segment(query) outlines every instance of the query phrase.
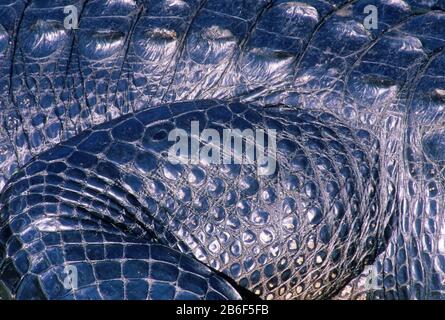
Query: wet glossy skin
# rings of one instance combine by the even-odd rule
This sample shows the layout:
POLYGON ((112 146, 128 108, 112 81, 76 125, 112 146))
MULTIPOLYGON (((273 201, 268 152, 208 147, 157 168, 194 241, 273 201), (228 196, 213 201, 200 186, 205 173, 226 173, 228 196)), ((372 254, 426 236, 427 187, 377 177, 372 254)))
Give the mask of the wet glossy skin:
POLYGON ((1 25, 0 30, 1 186, 6 185, 1 195, 0 280, 2 296, 62 298, 239 298, 242 286, 266 299, 333 298, 343 287, 346 298, 364 293, 356 279, 366 264, 375 264, 379 273, 379 288, 368 293, 371 298, 444 298, 445 258, 443 174, 445 144, 443 137, 445 9, 440 1, 377 1, 380 28, 367 31, 363 26, 365 1, 145 1, 79 1, 80 25, 76 33, 63 29, 63 0, 59 6, 41 1, 0 2, 1 25), (252 167, 191 165, 172 166, 165 162, 165 133, 173 128, 187 126, 191 118, 199 120, 203 127, 276 128, 279 133, 278 169, 274 177, 257 177, 252 167), (64 264, 73 263, 84 269, 81 289, 73 296, 62 287, 64 264), (170 105, 164 103, 193 100, 170 105))
MULTIPOLYGON (((13 262, 23 255, 29 260, 41 258, 47 269, 67 262, 83 265, 97 265, 104 257, 89 251, 91 240, 79 212, 74 220, 68 218, 80 209, 102 226, 96 230, 96 237, 107 237, 110 226, 117 225, 113 233, 125 233, 129 238, 115 241, 121 243, 125 252, 138 239, 165 244, 179 251, 190 252, 198 259, 215 269, 223 271, 238 283, 264 298, 285 297, 327 297, 345 284, 350 276, 349 268, 357 268, 374 257, 379 224, 376 184, 378 177, 378 145, 365 130, 352 131, 328 114, 311 114, 283 109, 260 109, 247 105, 205 101, 153 108, 89 130, 40 155, 10 181, 10 186, 3 193, 2 203, 9 203, 3 209, 3 216, 12 232, 27 249, 7 248, 13 262), (222 128, 276 128, 277 132, 277 170, 270 176, 258 176, 254 165, 212 165, 203 160, 197 165, 171 164, 165 156, 173 142, 167 140, 169 128, 188 129, 191 118, 199 122, 201 128, 212 128, 222 132, 222 128), (61 253, 57 262, 45 255, 49 247, 61 253), (55 243, 35 243, 36 239, 57 238, 55 243), (62 244, 65 238, 71 238, 69 249, 62 244), (43 198, 36 203, 31 199, 37 195, 43 198), (30 234, 29 226, 36 226, 30 234), (360 147, 365 142, 370 147, 360 147), (367 239, 361 241, 363 233, 367 239), (88 262, 78 262, 88 258, 88 262)), ((93 282, 95 271, 83 285, 94 288, 101 285, 93 282)), ((177 280, 177 271, 163 270, 170 281, 177 280)), ((124 266, 128 257, 124 255, 118 262, 124 266)), ((124 268, 116 266, 118 279, 124 268)), ((31 268, 27 263, 19 269, 31 268)), ((47 271, 39 277, 47 278, 47 271)))

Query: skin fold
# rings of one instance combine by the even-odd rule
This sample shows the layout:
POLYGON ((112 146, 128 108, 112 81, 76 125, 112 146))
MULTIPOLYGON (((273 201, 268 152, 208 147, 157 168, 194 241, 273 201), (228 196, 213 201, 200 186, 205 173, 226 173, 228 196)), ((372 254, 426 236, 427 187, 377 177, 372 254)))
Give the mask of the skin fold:
MULTIPOLYGON (((370 1, 312 0, 299 1, 263 0, 210 1, 191 0, 135 1, 130 0, 62 1, 24 1, 0 0, 0 243, 0 298, 30 299, 241 299, 256 296, 265 299, 445 299, 445 246, 444 193, 445 135, 443 109, 445 101, 445 6, 440 0, 383 0, 371 2, 378 10, 377 29, 366 29, 364 9, 370 1), (172 143, 167 136, 172 129, 190 130, 191 121, 197 121, 201 129, 277 130, 276 171, 260 176, 258 164, 169 163, 166 156, 172 143), (64 28, 66 5, 75 5, 79 16, 78 30, 64 28), (79 272, 78 289, 64 287, 66 266, 75 266, 79 272), (372 286, 368 285, 367 271, 372 270, 372 286)), ((201 147, 210 142, 200 138, 201 147)))

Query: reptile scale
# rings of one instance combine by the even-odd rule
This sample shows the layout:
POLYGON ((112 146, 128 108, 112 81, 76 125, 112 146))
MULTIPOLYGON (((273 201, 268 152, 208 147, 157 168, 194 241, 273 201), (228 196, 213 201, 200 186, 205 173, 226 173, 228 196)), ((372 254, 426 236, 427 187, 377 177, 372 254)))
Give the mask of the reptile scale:
POLYGON ((145 0, 0 0, 0 244, 0 298, 8 299, 250 299, 445 299, 445 1, 441 0, 145 0), (261 176, 259 163, 173 163, 166 157, 174 142, 168 136, 173 129, 190 131, 191 122, 222 135, 225 129, 276 131, 276 169, 261 176), (378 28, 366 28, 364 8, 371 3, 378 9, 378 28), (66 29, 64 7, 73 5, 78 13, 78 29, 66 29), (74 267, 79 278, 75 289, 65 286, 66 267, 74 267), (375 285, 367 286, 367 271, 375 270, 375 285))

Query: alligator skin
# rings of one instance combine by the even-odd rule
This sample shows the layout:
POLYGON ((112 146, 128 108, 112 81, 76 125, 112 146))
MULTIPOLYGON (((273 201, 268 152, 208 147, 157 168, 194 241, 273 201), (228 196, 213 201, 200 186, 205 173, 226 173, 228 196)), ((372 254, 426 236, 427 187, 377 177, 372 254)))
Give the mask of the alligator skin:
POLYGON ((250 297, 249 292, 266 299, 372 298, 377 299, 445 299, 445 203, 444 195, 445 135, 443 109, 445 102, 445 3, 441 0, 394 0, 366 1, 198 0, 18 1, 0 0, 0 188, 0 297, 23 299, 237 299, 250 297), (198 121, 202 129, 275 129, 277 133, 277 168, 272 175, 258 175, 257 165, 173 164, 167 161, 168 132, 175 128, 190 129, 190 120, 198 121), (80 16, 78 31, 64 29, 65 5, 76 5, 80 16), (378 29, 365 29, 363 8, 370 3, 378 7, 378 29), (80 286, 74 290, 64 287, 65 266, 77 266, 80 286), (372 264, 377 272, 377 284, 371 288, 363 285, 363 270, 372 264))

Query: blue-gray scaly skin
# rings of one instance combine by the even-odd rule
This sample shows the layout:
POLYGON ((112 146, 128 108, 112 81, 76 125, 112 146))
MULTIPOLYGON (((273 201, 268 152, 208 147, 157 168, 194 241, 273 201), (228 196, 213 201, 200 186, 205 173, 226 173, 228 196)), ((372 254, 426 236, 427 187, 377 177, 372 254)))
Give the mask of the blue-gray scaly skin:
POLYGON ((445 203, 444 194, 445 136, 443 108, 445 104, 445 3, 441 0, 320 1, 243 0, 198 0, 18 1, 0 0, 0 188, 0 296, 9 298, 92 299, 238 299, 246 296, 243 287, 265 299, 304 299, 369 297, 379 299, 445 299, 445 203), (259 176, 255 165, 170 164, 166 156, 169 148, 168 131, 177 128, 189 129, 191 119, 199 122, 201 129, 277 129, 277 169, 271 176, 259 176), (65 5, 75 5, 80 15, 78 31, 63 28, 65 5), (64 267, 72 264, 79 269, 79 287, 75 290, 64 288, 64 267), (378 29, 365 30, 363 8, 370 3, 378 7, 378 29), (378 272, 377 287, 363 288, 361 273, 367 265, 374 265, 378 272))

